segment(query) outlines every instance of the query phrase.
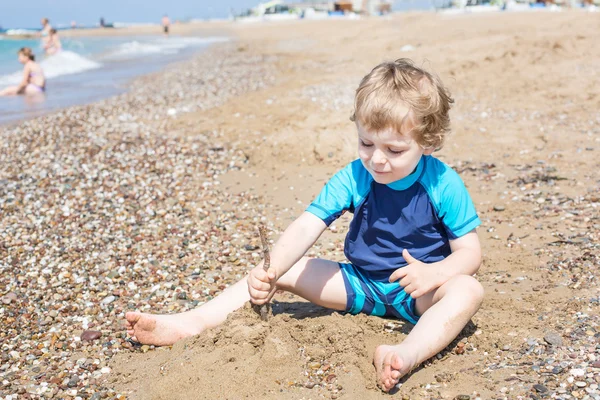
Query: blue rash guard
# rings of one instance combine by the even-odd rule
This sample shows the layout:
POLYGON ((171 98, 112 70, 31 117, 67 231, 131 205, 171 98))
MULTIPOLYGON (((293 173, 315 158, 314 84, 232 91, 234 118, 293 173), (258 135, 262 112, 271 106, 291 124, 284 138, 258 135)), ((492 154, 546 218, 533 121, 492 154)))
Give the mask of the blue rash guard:
MULTIPOLYGON (((373 281, 376 287, 362 289, 366 291, 374 291, 377 296, 385 295, 393 289, 384 286, 393 271, 408 264, 401 253, 406 248, 413 257, 425 263, 433 263, 442 260, 451 254, 450 241, 466 234, 481 224, 472 201, 459 175, 444 163, 431 156, 423 156, 412 174, 398 181, 386 185, 375 182, 360 160, 353 161, 331 178, 307 210, 329 225, 345 211, 354 213, 345 242, 345 254, 352 266, 351 276, 359 276, 362 281, 373 281)), ((414 315, 414 304, 409 304, 409 318, 401 312, 402 317, 414 323, 418 317, 414 315)), ((360 305, 354 304, 354 312, 366 311, 372 314, 374 305, 366 310, 360 305)), ((394 298, 398 298, 398 284, 394 283, 394 298)), ((348 271, 344 271, 348 290, 349 281, 348 271)), ((356 284, 351 284, 353 293, 357 290, 356 284)), ((380 310, 377 315, 390 314, 380 310)))

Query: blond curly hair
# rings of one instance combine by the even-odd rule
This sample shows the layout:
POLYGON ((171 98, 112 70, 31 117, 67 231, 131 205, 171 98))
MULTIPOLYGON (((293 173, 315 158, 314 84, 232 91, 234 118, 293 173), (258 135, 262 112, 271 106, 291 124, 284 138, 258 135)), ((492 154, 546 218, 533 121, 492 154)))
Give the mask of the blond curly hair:
POLYGON ((384 62, 375 67, 370 73, 363 78, 356 92, 354 106, 354 112, 350 119, 354 122, 359 123, 364 129, 377 132, 391 128, 404 134, 401 129, 404 122, 407 117, 412 119, 414 127, 409 134, 423 149, 437 149, 441 148, 447 135, 450 131, 450 124, 449 111, 454 101, 449 92, 438 77, 416 66, 410 59, 402 58, 392 62, 384 62))

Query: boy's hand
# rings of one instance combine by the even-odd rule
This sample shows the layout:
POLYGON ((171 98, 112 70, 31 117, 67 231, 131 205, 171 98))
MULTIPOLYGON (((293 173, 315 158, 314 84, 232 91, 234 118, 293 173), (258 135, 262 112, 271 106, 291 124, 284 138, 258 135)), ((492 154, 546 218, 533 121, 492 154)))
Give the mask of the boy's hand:
POLYGON ((276 287, 275 283, 276 281, 276 274, 274 268, 271 267, 268 271, 264 271, 262 263, 250 271, 247 282, 248 282, 248 289, 251 300, 253 304, 261 305, 269 302, 275 291, 276 287))
POLYGON ((408 265, 398 269, 392 273, 389 279, 390 282, 400 280, 399 284, 403 287, 405 292, 415 299, 437 288, 443 284, 443 278, 439 273, 437 269, 434 265, 424 263, 412 257, 405 248, 402 254, 408 265))

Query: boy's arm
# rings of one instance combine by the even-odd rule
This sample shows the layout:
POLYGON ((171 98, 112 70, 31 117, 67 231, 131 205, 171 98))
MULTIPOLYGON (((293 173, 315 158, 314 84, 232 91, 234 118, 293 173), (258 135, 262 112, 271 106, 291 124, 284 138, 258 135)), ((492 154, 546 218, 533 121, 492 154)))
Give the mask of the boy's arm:
POLYGON ((432 264, 438 269, 438 273, 445 278, 444 283, 451 278, 458 275, 472 275, 476 273, 481 265, 482 257, 481 247, 477 233, 475 229, 461 237, 450 241, 450 245, 452 253, 443 260, 432 264))
POLYGON ((309 212, 303 212, 295 221, 291 223, 274 245, 271 251, 271 268, 275 268, 275 274, 276 280, 285 274, 312 246, 328 226, 320 218, 309 212))
POLYGON ((269 301, 274 294, 276 287, 275 282, 285 274, 306 252, 320 236, 327 226, 323 220, 309 212, 305 212, 289 226, 277 241, 270 253, 270 267, 268 271, 263 270, 264 261, 250 271, 248 278, 248 288, 251 300, 255 304, 263 304, 269 301))
POLYGON ((398 269, 392 273, 389 279, 390 282, 399 280, 399 284, 403 287, 406 293, 410 294, 412 298, 417 298, 431 291, 436 289, 455 276, 462 275, 472 275, 477 272, 481 264, 481 249, 477 233, 475 229, 457 239, 449 241, 452 252, 448 257, 441 261, 429 264, 420 261, 411 256, 406 248, 403 252, 403 256, 408 264, 398 269))

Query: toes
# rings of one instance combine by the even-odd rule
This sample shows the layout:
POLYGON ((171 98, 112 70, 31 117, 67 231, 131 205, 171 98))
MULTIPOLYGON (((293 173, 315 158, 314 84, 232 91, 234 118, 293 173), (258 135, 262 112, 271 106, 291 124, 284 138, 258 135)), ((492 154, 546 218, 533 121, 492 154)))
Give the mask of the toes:
POLYGON ((129 325, 133 327, 134 324, 138 322, 141 317, 141 313, 137 312, 127 312, 125 315, 125 317, 129 325))

